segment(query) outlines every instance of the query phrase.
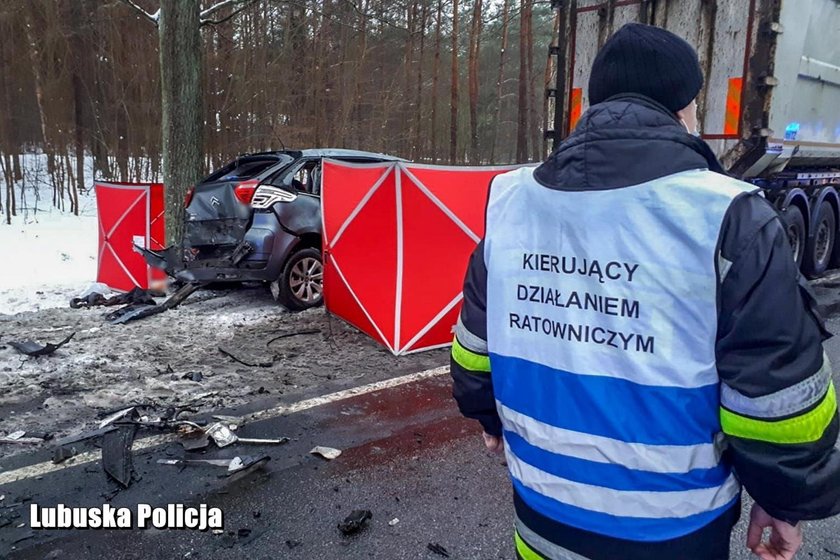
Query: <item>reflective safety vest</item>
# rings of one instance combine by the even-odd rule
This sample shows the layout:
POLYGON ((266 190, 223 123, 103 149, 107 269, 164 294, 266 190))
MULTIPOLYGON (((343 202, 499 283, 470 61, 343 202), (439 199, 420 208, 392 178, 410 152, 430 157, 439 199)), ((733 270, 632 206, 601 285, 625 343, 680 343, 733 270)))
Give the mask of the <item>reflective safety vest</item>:
POLYGON ((488 205, 484 256, 487 269, 487 341, 498 411, 502 420, 508 464, 516 492, 529 507, 558 522, 608 536, 638 541, 662 541, 686 535, 709 523, 737 501, 741 488, 727 464, 721 461, 720 391, 715 359, 718 278, 724 277, 729 263, 718 258, 717 244, 724 215, 735 197, 752 189, 749 185, 706 170, 681 172, 639 185, 608 190, 560 190, 543 187, 533 179, 533 168, 523 168, 495 178, 488 205))

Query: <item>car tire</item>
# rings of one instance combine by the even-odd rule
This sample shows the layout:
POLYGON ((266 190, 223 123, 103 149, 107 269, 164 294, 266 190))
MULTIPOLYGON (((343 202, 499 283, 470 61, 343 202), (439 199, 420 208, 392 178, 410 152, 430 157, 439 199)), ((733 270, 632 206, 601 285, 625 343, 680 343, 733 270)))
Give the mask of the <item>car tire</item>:
POLYGON ((803 270, 808 278, 815 278, 821 276, 828 268, 831 261, 835 243, 837 222, 834 210, 829 201, 823 201, 818 210, 817 218, 813 225, 813 232, 808 238, 804 259, 803 270))
POLYGON ((796 264, 797 268, 801 267, 805 251, 806 239, 806 229, 804 217, 800 209, 794 205, 789 205, 782 213, 782 218, 788 237, 796 264))
POLYGON ((279 283, 279 292, 278 299, 283 306, 292 311, 298 311, 315 307, 323 303, 323 264, 320 250, 313 248, 304 248, 292 254, 285 265, 279 283))

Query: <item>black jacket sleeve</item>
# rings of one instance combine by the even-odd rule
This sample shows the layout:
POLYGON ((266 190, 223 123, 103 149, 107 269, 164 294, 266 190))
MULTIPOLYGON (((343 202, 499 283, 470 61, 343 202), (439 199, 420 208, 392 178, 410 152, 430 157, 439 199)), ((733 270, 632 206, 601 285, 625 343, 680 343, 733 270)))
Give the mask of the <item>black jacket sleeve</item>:
POLYGON ((840 512, 840 453, 835 448, 839 424, 830 363, 822 348, 822 341, 830 336, 824 328, 808 285, 798 272, 784 227, 774 209, 758 195, 741 195, 733 202, 721 231, 718 264, 720 278, 717 365, 721 381, 721 424, 728 441, 728 452, 738 477, 755 500, 772 516, 791 522, 829 517, 840 512))
POLYGON ((496 409, 487 345, 486 302, 486 292, 487 272, 484 260, 484 245, 483 240, 477 247, 470 258, 463 289, 464 299, 453 342, 450 365, 453 382, 453 395, 463 415, 478 420, 487 434, 501 436, 502 431, 501 422, 496 409))

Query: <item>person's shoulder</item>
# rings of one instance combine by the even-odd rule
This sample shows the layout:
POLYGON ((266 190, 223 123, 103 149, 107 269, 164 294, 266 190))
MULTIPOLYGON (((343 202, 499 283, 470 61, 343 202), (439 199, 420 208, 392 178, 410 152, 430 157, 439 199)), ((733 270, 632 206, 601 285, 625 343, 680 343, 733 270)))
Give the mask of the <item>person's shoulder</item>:
POLYGON ((721 240, 720 244, 722 256, 730 260, 734 260, 749 246, 754 243, 760 238, 766 238, 766 242, 772 243, 776 236, 784 232, 784 228, 779 218, 778 212, 764 196, 762 192, 751 185, 752 189, 744 192, 734 198, 724 218, 721 230, 721 240))

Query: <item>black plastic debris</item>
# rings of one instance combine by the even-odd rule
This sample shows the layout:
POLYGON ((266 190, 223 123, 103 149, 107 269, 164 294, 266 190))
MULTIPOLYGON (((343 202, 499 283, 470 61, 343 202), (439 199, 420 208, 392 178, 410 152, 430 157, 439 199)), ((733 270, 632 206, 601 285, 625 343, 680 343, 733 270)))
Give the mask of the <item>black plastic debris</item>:
POLYGON ((203 379, 203 374, 200 372, 188 372, 181 376, 182 379, 187 379, 196 382, 201 382, 203 379))
POLYGON ((106 427, 90 431, 80 433, 64 437, 59 439, 54 442, 55 446, 62 446, 83 441, 104 435, 117 429, 115 426, 111 425, 106 427))
POLYGON ((93 292, 85 297, 72 299, 70 303, 70 307, 76 309, 85 307, 102 306, 113 306, 131 304, 146 304, 155 305, 155 301, 153 297, 162 297, 166 294, 136 287, 130 291, 107 298, 102 293, 93 292))
POLYGON ((199 283, 186 284, 160 305, 156 305, 153 299, 149 298, 151 302, 134 302, 111 313, 105 315, 105 320, 110 323, 115 324, 122 324, 132 320, 135 320, 147 317, 167 311, 176 307, 203 285, 199 283))
POLYGON ((372 518, 372 512, 369 510, 353 510, 342 522, 338 524, 338 529, 345 535, 351 535, 357 533, 363 529, 367 521, 372 518))
POLYGON ((105 320, 110 323, 115 324, 122 324, 129 321, 146 317, 163 312, 165 310, 155 304, 145 304, 140 303, 128 305, 105 315, 105 320))
POLYGON ((38 357, 43 356, 50 355, 63 346, 70 342, 75 335, 75 333, 73 333, 60 342, 56 344, 49 343, 45 345, 42 345, 30 340, 27 340, 22 342, 10 341, 9 344, 19 352, 28 356, 38 357))
POLYGON ((287 547, 291 550, 298 547, 302 545, 302 541, 292 540, 286 540, 285 543, 287 547))
POLYGON ((58 464, 62 463, 68 459, 73 457, 78 454, 76 447, 70 446, 59 446, 54 449, 52 461, 54 464, 58 464))
POLYGON ((102 460, 103 468, 109 476, 125 488, 128 488, 131 482, 133 471, 133 456, 131 450, 136 431, 136 425, 120 425, 118 429, 105 434, 102 443, 102 460))
POLYGON ((428 550, 438 555, 445 557, 450 557, 450 555, 446 548, 441 545, 437 543, 430 543, 426 546, 428 550))

